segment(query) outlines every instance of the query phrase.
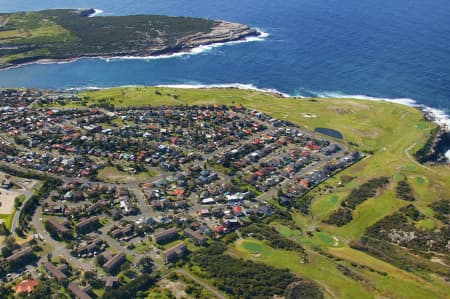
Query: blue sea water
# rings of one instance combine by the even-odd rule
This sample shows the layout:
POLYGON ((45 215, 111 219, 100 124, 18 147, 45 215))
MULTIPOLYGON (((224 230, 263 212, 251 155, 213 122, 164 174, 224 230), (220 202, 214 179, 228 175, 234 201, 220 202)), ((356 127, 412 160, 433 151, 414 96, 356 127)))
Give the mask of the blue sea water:
POLYGON ((275 89, 291 95, 313 96, 362 95, 379 98, 410 98, 421 104, 450 112, 450 0, 288 0, 280 1, 258 0, 151 0, 147 1, 125 0, 76 0, 72 1, 38 0, 0 0, 0 12, 72 7, 98 8, 103 10, 105 15, 150 14, 183 15, 227 20, 249 24, 271 34, 263 41, 234 44, 203 51, 199 54, 155 60, 118 60, 84 59, 64 64, 36 64, 0 71, 0 86, 18 86, 52 88, 66 88, 96 86, 101 87, 138 84, 153 85, 166 84, 217 84, 236 83, 249 84, 261 88, 275 89))

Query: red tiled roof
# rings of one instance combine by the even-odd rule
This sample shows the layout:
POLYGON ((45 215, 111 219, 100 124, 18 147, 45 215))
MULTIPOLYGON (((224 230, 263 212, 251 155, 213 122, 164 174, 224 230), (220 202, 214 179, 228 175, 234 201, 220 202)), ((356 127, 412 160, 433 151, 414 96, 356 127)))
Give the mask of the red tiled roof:
POLYGON ((15 289, 16 294, 23 293, 25 292, 30 293, 39 285, 39 281, 37 280, 24 280, 17 285, 15 289))

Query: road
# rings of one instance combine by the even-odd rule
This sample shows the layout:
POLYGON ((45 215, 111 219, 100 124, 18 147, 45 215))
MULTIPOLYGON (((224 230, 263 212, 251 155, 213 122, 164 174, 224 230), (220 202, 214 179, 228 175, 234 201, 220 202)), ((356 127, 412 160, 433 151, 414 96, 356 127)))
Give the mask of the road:
MULTIPOLYGON (((14 215, 11 225, 10 231, 13 236, 15 235, 15 231, 18 224, 19 219, 21 214, 21 208, 19 208, 14 215)), ((25 199, 22 203, 22 206, 24 206, 27 201, 31 198, 32 194, 32 193, 23 186, 17 183, 23 190, 21 190, 23 195, 25 195, 25 199)))
POLYGON ((32 223, 35 228, 37 233, 44 239, 44 242, 49 244, 53 249, 51 253, 54 257, 58 256, 62 256, 64 258, 69 262, 75 267, 79 269, 83 269, 85 271, 90 270, 94 270, 95 268, 91 261, 89 261, 72 257, 66 248, 64 243, 60 243, 54 240, 47 232, 44 228, 41 219, 41 207, 38 207, 32 219, 32 223))
POLYGON ((211 292, 215 297, 216 298, 222 299, 226 299, 226 297, 220 292, 209 284, 206 283, 198 278, 194 276, 190 273, 183 269, 176 269, 178 270, 174 270, 174 272, 181 274, 194 281, 200 285, 204 288, 211 292))

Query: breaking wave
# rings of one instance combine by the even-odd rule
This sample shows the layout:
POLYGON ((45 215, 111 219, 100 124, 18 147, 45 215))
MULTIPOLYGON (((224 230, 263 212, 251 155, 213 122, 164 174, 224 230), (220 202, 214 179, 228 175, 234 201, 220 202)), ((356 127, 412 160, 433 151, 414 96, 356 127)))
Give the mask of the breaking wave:
POLYGON ((193 55, 197 55, 203 53, 208 52, 215 48, 243 43, 264 41, 271 34, 265 32, 258 28, 255 28, 259 34, 258 36, 250 36, 240 40, 219 43, 215 43, 207 45, 201 45, 197 47, 181 52, 167 54, 148 56, 129 56, 107 57, 98 57, 108 62, 110 61, 125 60, 152 60, 165 59, 193 55))

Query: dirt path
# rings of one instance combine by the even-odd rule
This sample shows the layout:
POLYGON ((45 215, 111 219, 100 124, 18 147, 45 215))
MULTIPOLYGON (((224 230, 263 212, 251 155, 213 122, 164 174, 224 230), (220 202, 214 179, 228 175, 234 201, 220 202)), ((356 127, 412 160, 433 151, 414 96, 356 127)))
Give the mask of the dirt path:
POLYGON ((194 281, 209 291, 213 294, 214 294, 215 298, 224 299, 226 299, 226 297, 220 292, 216 289, 215 288, 196 277, 194 276, 190 273, 183 269, 178 269, 174 271, 177 273, 179 273, 194 281))
POLYGON ((409 153, 410 150, 415 147, 416 143, 413 144, 405 150, 405 153, 410 161, 415 164, 429 171, 434 172, 434 170, 420 163, 413 158, 409 153))

